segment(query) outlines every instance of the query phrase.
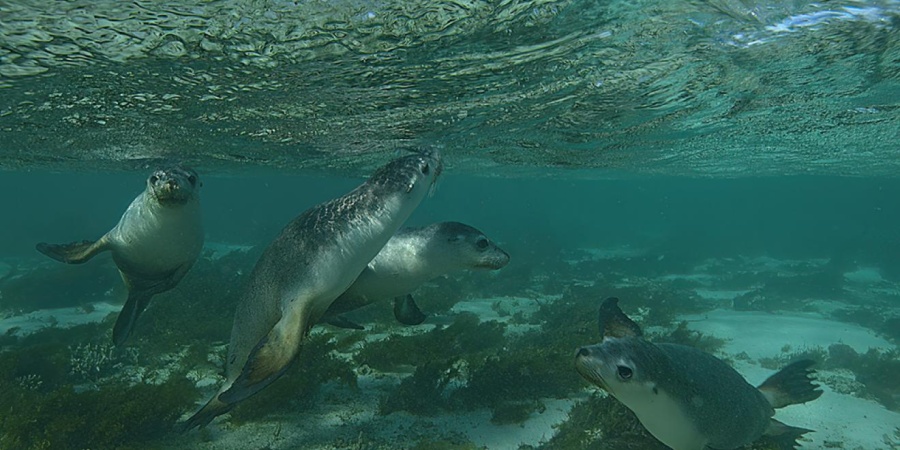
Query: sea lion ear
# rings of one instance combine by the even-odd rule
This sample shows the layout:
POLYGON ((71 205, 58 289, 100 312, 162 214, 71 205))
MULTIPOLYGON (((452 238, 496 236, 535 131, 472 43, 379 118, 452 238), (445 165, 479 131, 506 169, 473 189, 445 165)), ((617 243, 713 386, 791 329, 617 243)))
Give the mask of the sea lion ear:
POLYGON ((603 302, 599 311, 599 327, 600 333, 603 338, 612 337, 642 337, 642 332, 640 327, 621 311, 617 304, 619 299, 615 297, 610 297, 603 302))

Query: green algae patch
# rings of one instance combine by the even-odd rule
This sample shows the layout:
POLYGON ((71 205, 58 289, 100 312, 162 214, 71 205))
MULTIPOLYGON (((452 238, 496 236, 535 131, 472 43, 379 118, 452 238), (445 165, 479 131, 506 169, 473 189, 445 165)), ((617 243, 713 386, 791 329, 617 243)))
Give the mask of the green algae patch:
POLYGON ((587 400, 574 405, 569 413, 569 418, 557 427, 557 433, 548 441, 537 448, 541 450, 665 450, 669 448, 656 440, 640 423, 636 416, 626 407, 612 397, 596 393, 587 400))
POLYGON ((0 415, 0 449, 31 449, 144 448, 145 444, 166 434, 183 411, 192 406, 197 394, 191 383, 181 378, 173 379, 161 385, 105 385, 102 390, 78 392, 68 386, 46 393, 35 391, 18 385, 6 384, 0 389, 0 395, 4 400, 4 409, 0 415))
POLYGON ((469 441, 455 440, 421 440, 409 450, 481 450, 486 448, 484 447, 480 447, 469 441))
POLYGON ((673 343, 693 347, 708 353, 713 354, 722 348, 727 342, 727 340, 699 332, 699 331, 688 329, 688 322, 682 321, 672 330, 658 335, 652 336, 652 341, 659 343, 673 343))
POLYGON ((409 336, 393 335, 382 341, 370 343, 360 350, 355 359, 360 365, 365 364, 374 369, 385 372, 397 371, 405 367, 412 366, 417 367, 429 362, 451 360, 463 355, 474 356, 489 349, 501 346, 505 341, 504 333, 505 325, 495 321, 481 322, 475 314, 465 313, 457 316, 453 324, 446 327, 438 327, 424 334, 409 336))
POLYGON ((452 361, 442 360, 443 361, 428 362, 416 368, 415 372, 401 381, 400 385, 380 402, 378 414, 387 415, 397 411, 404 411, 423 416, 434 416, 439 414, 447 408, 447 400, 445 394, 445 390, 448 385, 458 373, 452 361))

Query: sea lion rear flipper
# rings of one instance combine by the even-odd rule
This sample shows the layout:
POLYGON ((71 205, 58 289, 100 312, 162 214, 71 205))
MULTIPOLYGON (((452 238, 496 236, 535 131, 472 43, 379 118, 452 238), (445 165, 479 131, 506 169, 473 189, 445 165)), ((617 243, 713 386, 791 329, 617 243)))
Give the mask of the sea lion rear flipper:
POLYGON ((97 241, 83 241, 66 244, 60 244, 38 243, 35 248, 40 252, 55 260, 66 263, 73 264, 80 264, 89 260, 97 254, 108 249, 108 244, 105 236, 97 241))
POLYGON ((138 318, 148 305, 153 295, 152 293, 145 291, 130 290, 128 298, 118 316, 113 329, 113 337, 114 345, 119 346, 125 342, 132 332, 138 318))
POLYGON ((770 423, 763 436, 760 440, 773 444, 775 448, 782 450, 793 450, 799 447, 798 439, 804 434, 814 431, 812 430, 787 425, 774 419, 770 419, 770 423))
POLYGON ((815 372, 811 367, 816 363, 811 360, 805 359, 791 363, 765 380, 758 388, 774 408, 780 408, 790 405, 804 403, 815 399, 822 395, 823 391, 819 389, 819 385, 814 383, 811 375, 815 372))
MULTIPOLYGON (((302 340, 312 323, 308 308, 296 307, 288 309, 266 336, 261 339, 251 351, 239 375, 232 384, 230 388, 219 395, 221 401, 231 404, 236 403, 256 393, 282 375, 297 354, 302 340)), ((300 299, 296 303, 303 303, 300 299)))
POLYGON ((360 330, 364 330, 364 327, 352 321, 341 315, 338 315, 328 318, 327 323, 331 325, 339 328, 360 330))
POLYGON ((426 316, 419 308, 413 299, 410 293, 403 297, 394 297, 393 310, 396 319, 403 324, 408 325, 419 325, 425 320, 426 316))
POLYGON ((623 313, 617 304, 619 299, 615 297, 609 297, 602 304, 599 311, 599 328, 600 334, 603 338, 610 337, 638 337, 642 336, 642 332, 639 326, 623 313))
POLYGON ((233 408, 234 404, 226 403, 218 399, 219 395, 217 393, 197 412, 186 421, 176 425, 176 431, 183 433, 197 427, 203 428, 212 421, 217 416, 227 413, 233 408))

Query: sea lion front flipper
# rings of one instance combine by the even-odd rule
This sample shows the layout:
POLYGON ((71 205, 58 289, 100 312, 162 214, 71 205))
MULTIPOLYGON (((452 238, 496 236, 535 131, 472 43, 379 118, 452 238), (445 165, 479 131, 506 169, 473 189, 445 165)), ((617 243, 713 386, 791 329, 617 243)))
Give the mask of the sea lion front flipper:
POLYGON ((599 326, 600 334, 603 338, 610 337, 642 337, 642 332, 640 327, 627 316, 621 310, 618 306, 618 298, 614 297, 609 297, 602 304, 599 311, 599 326))
MULTIPOLYGON (((266 336, 261 339, 251 351, 239 375, 232 384, 230 388, 219 395, 219 399, 226 403, 232 404, 243 400, 259 391, 282 375, 299 351, 300 345, 311 324, 309 308, 301 306, 297 306, 287 310, 266 336)), ((302 304, 303 300, 294 300, 298 304, 302 304)))
POLYGON ((149 304, 153 294, 147 291, 142 291, 130 290, 128 298, 122 309, 117 317, 113 330, 113 340, 115 346, 120 346, 125 342, 132 332, 138 318, 149 304))
POLYGON ((426 316, 419 308, 413 299, 410 293, 403 297, 394 297, 393 310, 396 319, 403 324, 408 325, 419 325, 425 320, 426 316))
POLYGON ((35 248, 40 252, 53 259, 62 262, 72 264, 80 264, 89 260, 97 254, 101 252, 109 249, 108 242, 105 236, 97 241, 88 241, 88 240, 66 244, 60 244, 38 243, 35 248))
POLYGON ((326 322, 331 325, 339 328, 360 330, 364 330, 364 327, 352 321, 341 315, 331 317, 326 322))

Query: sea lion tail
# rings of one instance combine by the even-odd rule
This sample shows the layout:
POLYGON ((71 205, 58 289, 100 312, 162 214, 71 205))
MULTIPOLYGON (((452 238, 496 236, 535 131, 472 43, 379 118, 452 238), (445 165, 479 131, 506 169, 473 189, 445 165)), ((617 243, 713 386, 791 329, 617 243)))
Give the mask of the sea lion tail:
POLYGON ((70 264, 80 264, 89 260, 97 254, 107 249, 107 241, 102 238, 97 241, 88 241, 88 240, 66 244, 37 243, 36 250, 55 260, 70 264))
POLYGON ((780 408, 790 405, 804 403, 815 399, 822 395, 823 391, 819 389, 819 385, 814 383, 812 376, 815 372, 811 367, 816 363, 811 360, 805 359, 791 363, 765 380, 758 388, 774 408, 780 408))
POLYGON ((143 291, 130 291, 128 298, 118 316, 113 329, 113 341, 116 346, 121 346, 131 334, 139 316, 147 307, 153 295, 143 291))
POLYGON ((764 434, 763 440, 767 443, 773 444, 774 448, 781 450, 796 450, 799 446, 798 439, 804 434, 814 431, 812 430, 787 425, 774 419, 770 419, 769 425, 764 434))
POLYGON ((281 376, 287 369, 298 353, 302 342, 310 327, 314 322, 310 318, 308 309, 300 307, 289 310, 256 345, 251 351, 240 373, 229 388, 218 395, 223 402, 236 403, 251 396, 281 376))
POLYGON ((176 425, 176 431, 183 433, 195 428, 201 428, 206 426, 217 416, 227 413, 233 408, 234 404, 229 404, 219 400, 219 393, 216 393, 201 409, 184 422, 176 425))

